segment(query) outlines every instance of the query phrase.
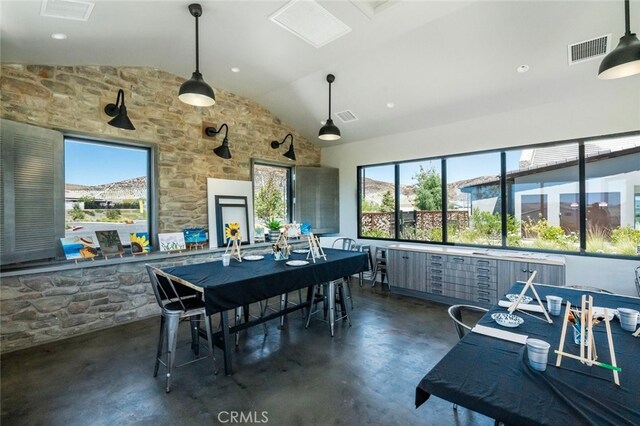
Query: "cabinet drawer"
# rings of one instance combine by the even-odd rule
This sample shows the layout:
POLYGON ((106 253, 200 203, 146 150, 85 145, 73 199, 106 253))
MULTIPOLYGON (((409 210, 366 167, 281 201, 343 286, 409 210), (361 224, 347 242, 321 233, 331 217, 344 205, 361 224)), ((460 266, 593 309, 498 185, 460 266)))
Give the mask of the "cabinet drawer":
POLYGON ((493 259, 477 258, 472 258, 472 264, 479 266, 485 266, 493 267, 493 268, 497 267, 497 260, 493 259))
POLYGON ((471 264, 471 262, 472 258, 463 256, 451 255, 447 255, 446 258, 447 263, 458 265, 466 264, 467 265, 471 264))
POLYGON ((498 268, 488 265, 476 265, 469 263, 466 264, 462 263, 456 263, 446 262, 443 267, 450 270, 455 271, 475 271, 495 274, 498 268))
POLYGON ((497 282, 497 274, 489 274, 473 272, 461 271, 455 271, 445 270, 444 275, 444 279, 448 282, 452 282, 469 285, 476 282, 484 282, 493 283, 497 282))

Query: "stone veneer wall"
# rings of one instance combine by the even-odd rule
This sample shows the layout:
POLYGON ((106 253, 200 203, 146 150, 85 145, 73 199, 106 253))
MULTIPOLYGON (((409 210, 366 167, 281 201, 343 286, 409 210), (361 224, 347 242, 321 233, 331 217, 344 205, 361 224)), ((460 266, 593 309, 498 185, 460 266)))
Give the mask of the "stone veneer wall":
MULTIPOLYGON (((288 133, 293 133, 298 165, 315 166, 320 165, 320 148, 312 144, 256 102, 220 89, 215 89, 217 102, 213 107, 201 108, 186 105, 177 99, 178 87, 189 76, 177 76, 160 70, 143 67, 77 66, 57 66, 2 64, 0 80, 0 117, 37 126, 82 134, 99 139, 123 139, 155 143, 158 148, 159 232, 178 231, 186 227, 207 227, 206 178, 250 180, 252 158, 283 162, 287 161, 282 155, 286 149, 275 150, 270 147, 270 140, 280 140, 288 133), (109 118, 103 111, 106 104, 115 102, 117 91, 124 88, 128 115, 136 127, 135 131, 122 130, 106 125, 109 118), (203 138, 203 123, 219 126, 228 123, 232 159, 223 160, 211 152, 222 143, 222 137, 203 138)), ((11 351, 154 315, 159 311, 148 281, 143 259, 138 262, 109 264, 61 271, 2 277, 0 285, 0 352, 11 351)), ((162 266, 181 262, 204 261, 214 256, 210 252, 182 259, 169 258, 162 266)))
POLYGON ((276 151, 270 147, 270 140, 281 140, 288 132, 293 134, 297 160, 295 165, 320 166, 320 148, 312 144, 256 102, 215 87, 216 103, 213 107, 204 108, 187 105, 178 100, 178 89, 188 76, 177 76, 160 70, 144 67, 78 66, 55 66, 2 64, 0 82, 0 117, 42 127, 82 133, 105 139, 114 138, 151 142, 158 145, 159 195, 159 232, 179 231, 186 227, 207 227, 207 203, 206 190, 207 178, 220 178, 236 180, 250 180, 252 158, 282 162, 289 161, 282 156, 288 145, 276 151), (108 125, 110 118, 104 112, 104 105, 115 102, 119 88, 124 89, 128 116, 136 127, 136 131, 121 130, 108 125), (231 159, 225 161, 211 152, 222 143, 223 135, 213 138, 203 137, 203 122, 219 127, 223 122, 228 124, 231 159))
MULTIPOLYGON (((127 259, 124 264, 116 259, 109 261, 95 261, 86 267, 79 266, 72 269, 49 272, 40 272, 2 277, 0 297, 0 352, 4 353, 109 327, 159 314, 160 309, 156 301, 145 266, 148 263, 161 268, 178 265, 218 260, 225 249, 213 250, 204 250, 199 253, 166 255, 158 254, 127 259)), ((256 253, 264 253, 271 248, 267 245, 251 250, 256 253)))

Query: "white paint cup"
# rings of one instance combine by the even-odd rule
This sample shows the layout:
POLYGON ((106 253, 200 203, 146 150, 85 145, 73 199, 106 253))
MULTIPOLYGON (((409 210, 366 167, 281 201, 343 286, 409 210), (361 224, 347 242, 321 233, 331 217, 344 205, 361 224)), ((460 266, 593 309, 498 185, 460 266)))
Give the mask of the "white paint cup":
POLYGON ((547 307, 550 315, 556 316, 560 315, 561 312, 562 302, 563 299, 559 296, 547 295, 546 297, 547 303, 547 307))
POLYGON ((626 331, 635 331, 638 325, 638 317, 639 313, 637 310, 625 308, 617 308, 618 312, 621 328, 626 331))
POLYGON ((547 366, 548 356, 550 344, 544 341, 536 339, 527 339, 526 343, 527 349, 528 358, 530 366, 535 370, 540 371, 545 371, 547 366))
POLYGON ((230 264, 231 254, 223 254, 222 256, 222 260, 223 266, 229 266, 230 264))

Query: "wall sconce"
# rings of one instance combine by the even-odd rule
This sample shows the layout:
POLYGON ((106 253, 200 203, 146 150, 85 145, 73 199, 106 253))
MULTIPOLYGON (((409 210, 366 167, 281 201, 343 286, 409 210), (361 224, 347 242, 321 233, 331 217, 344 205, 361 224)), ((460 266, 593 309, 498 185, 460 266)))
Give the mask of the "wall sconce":
POLYGON ((330 141, 337 140, 341 138, 341 134, 339 128, 335 126, 331 117, 331 85, 335 80, 335 76, 332 74, 328 74, 326 79, 329 84, 329 115, 324 126, 319 130, 319 139, 324 140, 330 141))
POLYGON ((281 142, 275 141, 275 140, 271 142, 271 146, 274 150, 275 149, 279 148, 282 144, 284 144, 288 137, 290 137, 291 141, 289 149, 282 155, 293 161, 297 160, 296 159, 293 142, 293 137, 291 133, 288 133, 281 142))
POLYGON ((601 79, 615 79, 629 76, 640 73, 640 42, 635 33, 631 33, 630 26, 630 19, 629 0, 625 0, 625 34, 620 38, 618 46, 605 57, 600 64, 598 77, 601 79))
POLYGON ((225 130, 225 134, 222 145, 214 149, 213 148, 213 152, 220 157, 224 159, 229 159, 232 157, 229 149, 228 132, 228 127, 226 123, 223 123, 218 130, 214 127, 207 127, 205 130, 205 134, 209 137, 214 137, 221 131, 224 126, 225 130))
POLYGON ((105 106, 104 111, 107 115, 114 118, 107 123, 114 127, 127 130, 136 130, 132 123, 128 117, 126 107, 124 101, 124 91, 120 88, 117 94, 116 104, 110 103, 105 106))
POLYGON ((183 83, 179 90, 179 99, 184 103, 195 106, 207 107, 215 104, 215 97, 213 89, 205 82, 199 70, 199 33, 198 20, 202 15, 202 8, 200 4, 193 3, 188 6, 190 14, 195 18, 195 26, 196 40, 195 44, 196 50, 196 68, 191 78, 183 83))

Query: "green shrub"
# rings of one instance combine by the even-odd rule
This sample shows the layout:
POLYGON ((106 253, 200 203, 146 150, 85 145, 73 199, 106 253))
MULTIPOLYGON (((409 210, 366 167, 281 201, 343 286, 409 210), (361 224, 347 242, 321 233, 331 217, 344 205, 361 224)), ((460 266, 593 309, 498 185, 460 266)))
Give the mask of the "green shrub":
POLYGON ((392 238, 391 234, 388 232, 384 230, 377 228, 373 228, 371 229, 363 230, 362 235, 363 237, 380 238, 392 238))
POLYGON ((106 214, 106 218, 112 220, 120 219, 119 218, 121 214, 121 211, 117 209, 113 209, 111 210, 107 210, 106 214))
POLYGON ((637 246, 640 242, 640 230, 635 229, 628 225, 623 227, 619 227, 615 229, 611 232, 611 240, 614 244, 623 243, 623 244, 629 241, 633 243, 637 246))
POLYGON ((95 214, 93 210, 84 210, 84 213, 89 216, 95 216, 95 214))

